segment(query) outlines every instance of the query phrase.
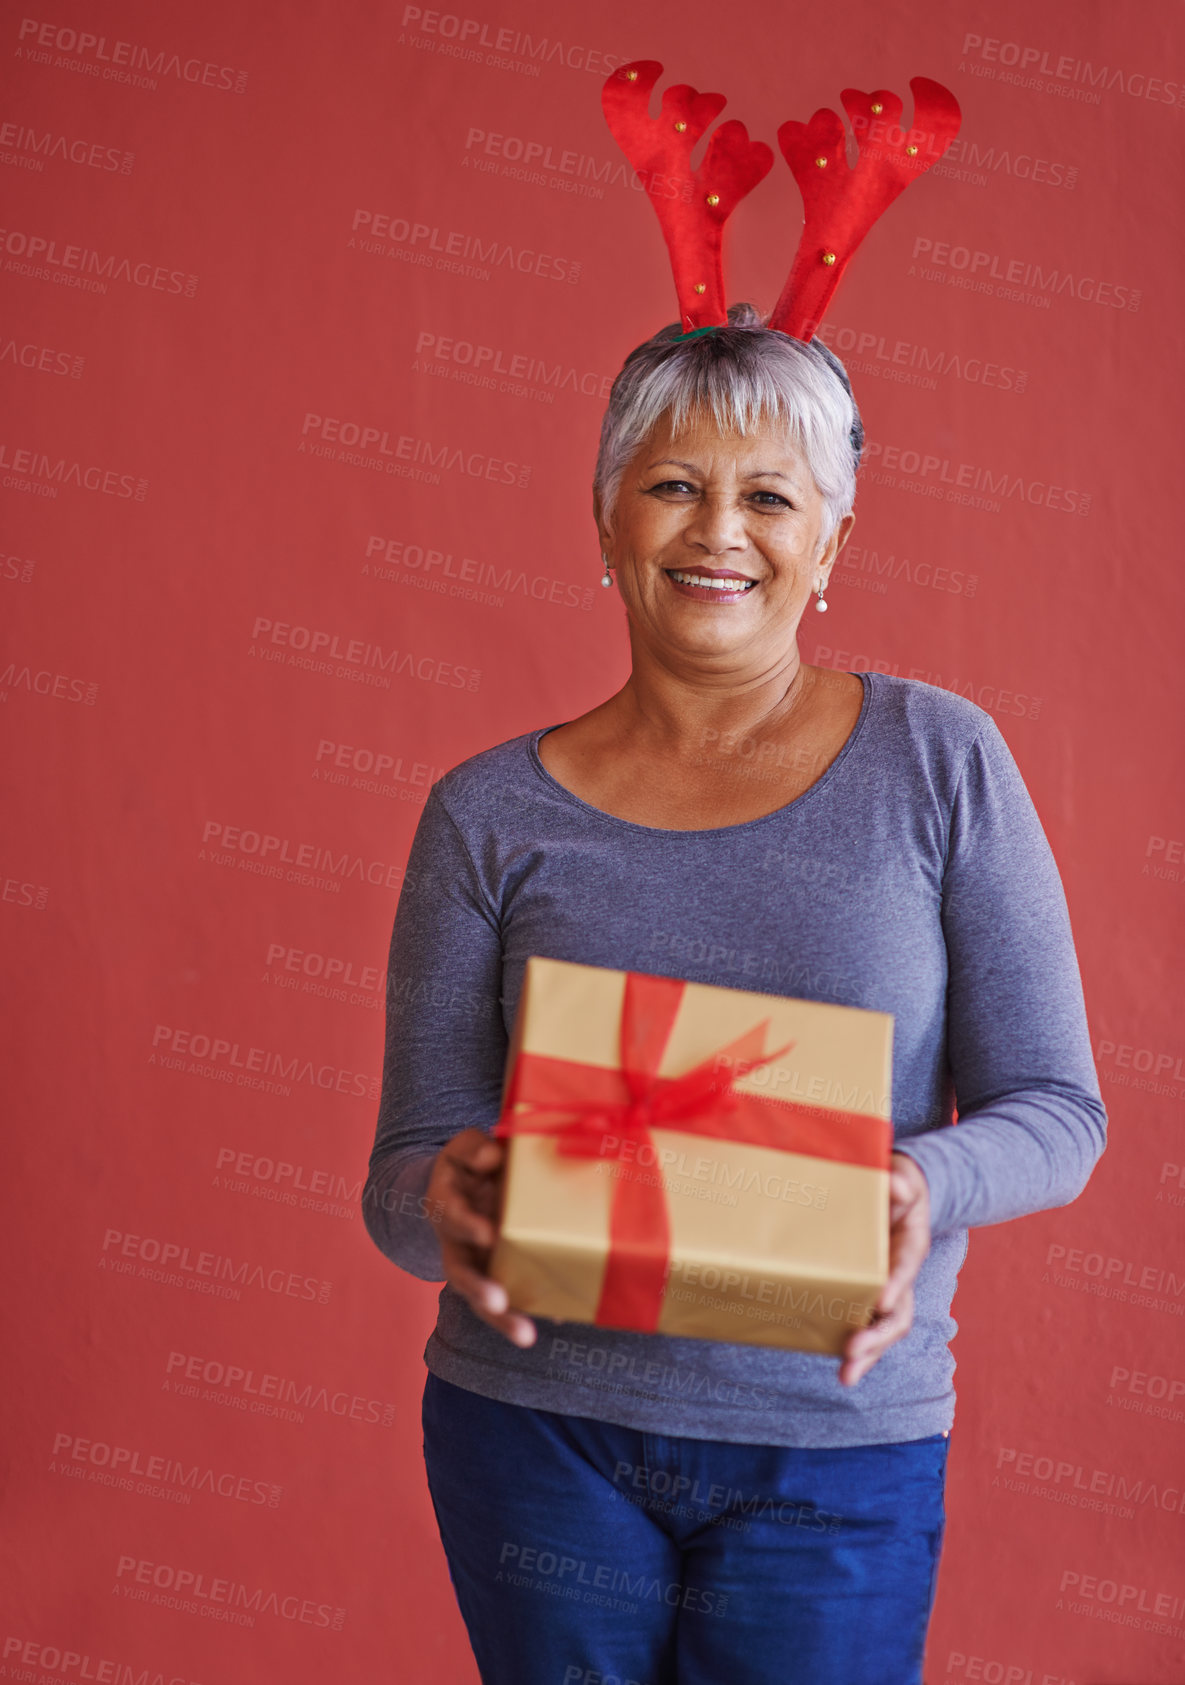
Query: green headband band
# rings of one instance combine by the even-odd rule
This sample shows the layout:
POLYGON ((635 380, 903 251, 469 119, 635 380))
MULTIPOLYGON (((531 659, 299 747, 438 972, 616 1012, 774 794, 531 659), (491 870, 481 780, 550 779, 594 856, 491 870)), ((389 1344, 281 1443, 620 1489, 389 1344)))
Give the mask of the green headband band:
POLYGON ((673 336, 673 340, 679 341, 692 339, 716 332, 722 324, 712 324, 681 333, 673 336))

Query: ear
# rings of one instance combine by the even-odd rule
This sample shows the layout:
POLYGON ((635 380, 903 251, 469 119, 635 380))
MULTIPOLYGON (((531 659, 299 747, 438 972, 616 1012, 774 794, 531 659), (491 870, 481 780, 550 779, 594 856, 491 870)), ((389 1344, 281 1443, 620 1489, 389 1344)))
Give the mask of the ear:
POLYGON ((602 554, 608 554, 612 544, 612 532, 605 519, 605 515, 598 496, 594 493, 593 504, 593 514, 598 536, 599 547, 602 554))
POLYGON ((839 553, 847 542, 856 519, 854 512, 849 511, 840 521, 818 557, 816 564, 825 586, 839 553))

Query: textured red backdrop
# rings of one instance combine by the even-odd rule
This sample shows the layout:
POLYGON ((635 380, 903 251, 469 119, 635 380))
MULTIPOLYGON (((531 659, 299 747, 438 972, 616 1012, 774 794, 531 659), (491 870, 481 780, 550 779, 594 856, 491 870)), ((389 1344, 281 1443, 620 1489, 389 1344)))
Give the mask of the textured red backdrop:
MULTIPOLYGON (((48 12, 4 12, 0 365, 4 383, 1 697, 9 751, 0 925, 16 985, 6 1015, 15 1202, 2 1232, 4 1297, 20 1359, 7 1363, 9 1531, 0 1679, 471 1685, 476 1680, 424 1489, 417 1410, 436 1292, 386 1264, 364 1233, 357 1202, 376 1117, 386 949, 406 851, 430 780, 467 754, 586 709, 622 683, 628 662, 619 599, 602 590, 588 488, 602 402, 626 350, 672 317, 673 292, 654 216, 602 124, 599 85, 619 61, 658 56, 671 77, 721 91, 758 137, 855 87, 900 90, 921 73, 951 85, 966 114, 954 152, 877 226, 838 294, 827 335, 847 360, 871 438, 854 531, 824 621, 805 617, 805 660, 909 674, 973 697, 1004 730, 1045 823, 1068 889, 1113 1145, 1073 1207, 974 1235, 957 1302, 959 1410, 950 1481, 951 1527, 926 1678, 1048 1685, 1185 1680, 1184 1045, 1179 1006, 1185 823, 1181 786, 1181 296, 1185 25, 1179 5, 870 0, 807 9, 758 0, 734 21, 701 1, 611 0, 596 13, 529 0, 455 13, 362 0, 274 5, 69 1, 48 12)), ((733 220, 729 296, 773 303, 799 235, 797 191, 781 162, 733 220)))

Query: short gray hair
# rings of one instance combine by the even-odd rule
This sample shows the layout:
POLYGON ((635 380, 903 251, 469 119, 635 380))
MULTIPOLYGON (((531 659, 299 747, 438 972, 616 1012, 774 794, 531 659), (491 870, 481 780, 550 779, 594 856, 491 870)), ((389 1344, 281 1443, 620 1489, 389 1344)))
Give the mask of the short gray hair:
POLYGON ((665 414, 676 429, 698 408, 708 411, 722 429, 746 435, 761 421, 783 422, 804 457, 825 504, 819 547, 824 546, 854 502, 856 476, 865 437, 844 366, 818 338, 805 343, 768 328, 752 304, 736 304, 728 309, 728 325, 692 339, 678 339, 680 324, 670 324, 630 353, 614 382, 603 421, 593 485, 595 509, 609 527, 625 467, 665 414))

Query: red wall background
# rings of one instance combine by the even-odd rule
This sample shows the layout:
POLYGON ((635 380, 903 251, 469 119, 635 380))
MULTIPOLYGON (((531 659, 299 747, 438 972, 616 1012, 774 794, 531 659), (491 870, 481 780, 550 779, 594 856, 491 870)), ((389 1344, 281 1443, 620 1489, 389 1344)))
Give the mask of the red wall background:
MULTIPOLYGON (((927 1680, 1164 1685, 1185 1679, 1184 1037, 1179 1008, 1185 837, 1181 774, 1180 394, 1185 27, 1177 4, 853 1, 841 11, 756 1, 742 21, 705 3, 611 0, 596 12, 523 0, 450 12, 364 0, 273 5, 66 0, 49 12, 6 7, 1 25, 3 650, 0 677, 7 750, 0 925, 14 983, 5 1015, 13 1201, 0 1237, 8 1319, 7 1536, 0 1679, 471 1685, 476 1678, 429 1509, 418 1442, 422 1355, 438 1289, 400 1275, 369 1243, 357 1206, 378 1103, 385 956, 405 855, 430 781, 460 758, 534 726, 572 718, 622 683, 628 658, 618 598, 603 591, 588 488, 604 394, 625 352, 675 313, 658 225, 600 118, 601 78, 624 59, 661 57, 671 78, 721 90, 758 137, 855 87, 898 89, 922 73, 952 86, 966 114, 957 146, 875 229, 838 293, 827 333, 849 367, 870 435, 855 532, 823 620, 803 620, 805 660, 910 674, 974 697, 1003 728, 1049 831, 1071 905, 1113 1145, 1074 1206, 974 1235, 957 1302, 960 1398, 945 1556, 927 1680)), ((730 297, 773 303, 799 237, 797 190, 780 159, 730 228, 730 297)))

